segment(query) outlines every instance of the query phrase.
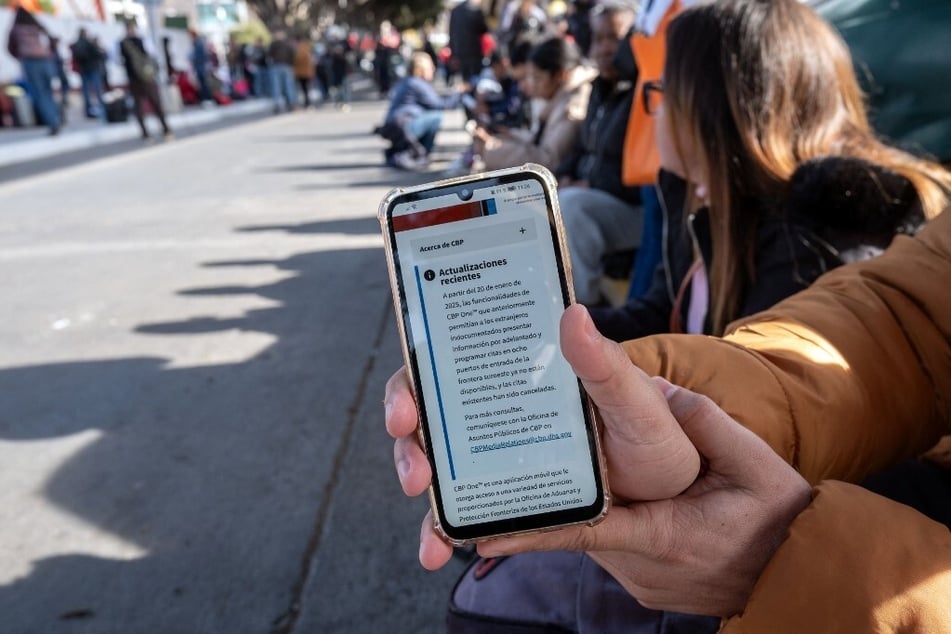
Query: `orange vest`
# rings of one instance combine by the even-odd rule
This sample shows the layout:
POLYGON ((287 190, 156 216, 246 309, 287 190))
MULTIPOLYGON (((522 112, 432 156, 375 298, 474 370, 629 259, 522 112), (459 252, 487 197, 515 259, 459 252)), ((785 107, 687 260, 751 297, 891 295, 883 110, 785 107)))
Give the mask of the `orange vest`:
POLYGON ((683 8, 680 0, 675 0, 668 9, 655 32, 651 35, 636 32, 629 40, 638 69, 638 78, 635 90, 635 97, 626 133, 622 169, 622 180, 626 186, 647 185, 655 183, 660 165, 660 159, 657 147, 653 117, 647 113, 642 99, 644 82, 661 79, 665 62, 666 42, 666 33, 669 22, 683 8))

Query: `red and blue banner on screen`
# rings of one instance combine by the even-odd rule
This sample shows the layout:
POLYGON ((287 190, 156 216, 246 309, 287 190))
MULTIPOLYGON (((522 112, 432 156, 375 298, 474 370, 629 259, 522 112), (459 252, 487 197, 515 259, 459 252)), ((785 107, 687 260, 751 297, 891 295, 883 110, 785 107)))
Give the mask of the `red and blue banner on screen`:
POLYGON ((484 216, 497 214, 495 199, 487 199, 480 201, 475 201, 393 217, 392 224, 394 232, 397 232, 439 225, 484 216))

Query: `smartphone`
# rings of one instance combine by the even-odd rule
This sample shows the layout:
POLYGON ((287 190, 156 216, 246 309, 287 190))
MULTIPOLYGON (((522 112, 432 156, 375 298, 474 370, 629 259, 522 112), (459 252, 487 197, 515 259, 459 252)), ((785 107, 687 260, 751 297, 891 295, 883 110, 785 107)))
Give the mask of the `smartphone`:
POLYGON ((559 343, 559 318, 573 299, 571 276, 553 175, 541 165, 528 165, 391 191, 379 208, 399 329, 420 416, 420 440, 434 470, 430 496, 437 531, 453 544, 460 545, 498 536, 600 521, 607 512, 609 498, 593 409, 582 385, 562 355, 559 343))

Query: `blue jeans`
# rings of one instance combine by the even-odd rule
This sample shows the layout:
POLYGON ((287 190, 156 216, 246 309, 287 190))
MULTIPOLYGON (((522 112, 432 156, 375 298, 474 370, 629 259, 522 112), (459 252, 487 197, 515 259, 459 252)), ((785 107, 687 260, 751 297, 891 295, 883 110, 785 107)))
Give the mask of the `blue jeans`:
POLYGON ((339 105, 350 103, 350 87, 346 77, 343 77, 338 84, 332 87, 335 103, 339 105))
POLYGON ((589 305, 597 303, 601 297, 600 280, 604 273, 603 258, 608 254, 637 249, 640 245, 643 222, 641 209, 602 190, 588 187, 564 187, 559 189, 558 198, 562 213, 572 266, 574 287, 577 301, 589 305))
POLYGON ((254 96, 260 98, 270 96, 271 90, 270 68, 268 67, 258 66, 254 74, 254 87, 253 85, 254 96))
POLYGON ((213 99, 212 91, 209 84, 207 70, 193 67, 193 69, 197 79, 198 85, 199 101, 209 101, 213 99))
POLYGON ((98 70, 81 73, 82 89, 82 94, 86 116, 104 116, 103 88, 102 73, 98 70), (99 104, 97 105, 93 103, 93 96, 99 104))
POLYGON ((646 293, 651 285, 655 268, 662 258, 663 250, 663 213, 655 186, 641 186, 641 195, 643 211, 643 224, 641 241, 634 261, 632 279, 628 296, 631 299, 639 297, 646 293))
POLYGON ((276 109, 280 109, 281 105, 282 97, 287 110, 292 110, 296 105, 297 99, 292 70, 290 66, 286 64, 274 64, 269 67, 269 71, 271 76, 272 95, 276 109))
POLYGON ((435 144, 435 137, 441 126, 442 112, 437 110, 428 110, 420 113, 408 124, 407 130, 423 147, 428 155, 431 152, 435 144))
POLYGON ((21 66, 35 107, 43 123, 52 130, 57 130, 60 126, 59 109, 54 100, 52 89, 52 80, 55 75, 53 62, 49 59, 22 59, 21 66))

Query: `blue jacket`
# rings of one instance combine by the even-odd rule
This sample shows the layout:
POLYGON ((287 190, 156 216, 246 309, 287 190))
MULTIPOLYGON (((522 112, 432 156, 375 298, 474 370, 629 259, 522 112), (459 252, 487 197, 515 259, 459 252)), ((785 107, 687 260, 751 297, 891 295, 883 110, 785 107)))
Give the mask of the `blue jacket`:
POLYGON ((445 110, 457 107, 461 99, 461 92, 445 96, 440 95, 430 83, 423 79, 416 77, 406 77, 399 82, 394 90, 386 116, 385 121, 392 121, 396 116, 405 114, 414 115, 425 110, 445 110))

